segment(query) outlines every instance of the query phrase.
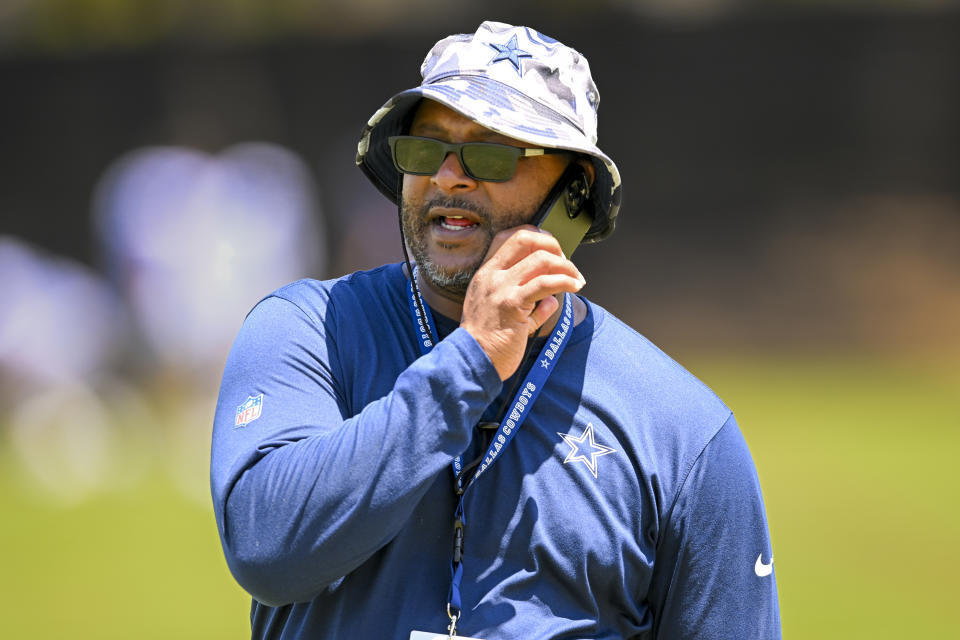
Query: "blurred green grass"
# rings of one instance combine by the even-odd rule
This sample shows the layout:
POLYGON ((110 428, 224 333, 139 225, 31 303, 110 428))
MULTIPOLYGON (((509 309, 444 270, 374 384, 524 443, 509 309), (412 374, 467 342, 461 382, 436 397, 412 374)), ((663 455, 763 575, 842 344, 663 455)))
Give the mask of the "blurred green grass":
POLYGON ((69 507, 31 497, 23 489, 23 478, 13 478, 7 465, 0 487, 0 508, 3 514, 0 542, 4 556, 0 608, 5 625, 2 637, 15 638, 165 639, 174 638, 249 638, 249 597, 233 582, 221 553, 212 508, 185 497, 163 473, 153 473, 134 488, 93 498, 78 506, 69 507))
MULTIPOLYGON (((820 359, 797 357, 774 359, 694 356, 680 360, 719 393, 734 411, 754 455, 765 496, 772 535, 784 638, 865 638, 948 637, 955 633, 954 578, 960 568, 960 485, 950 469, 960 446, 960 369, 951 358, 929 363, 857 358, 820 359)), ((223 560, 209 503, 187 497, 160 464, 132 485, 103 491, 71 507, 40 497, 9 448, 0 448, 0 548, 4 549, 0 599, 5 638, 248 638, 248 598, 231 578, 223 560)))
POLYGON ((776 361, 723 359, 691 366, 733 409, 754 456, 764 493, 772 537, 784 638, 952 638, 958 625, 952 609, 960 557, 956 543, 960 538, 960 485, 953 471, 954 458, 960 450, 960 368, 954 358, 910 362, 855 358, 821 359, 799 357, 776 361))

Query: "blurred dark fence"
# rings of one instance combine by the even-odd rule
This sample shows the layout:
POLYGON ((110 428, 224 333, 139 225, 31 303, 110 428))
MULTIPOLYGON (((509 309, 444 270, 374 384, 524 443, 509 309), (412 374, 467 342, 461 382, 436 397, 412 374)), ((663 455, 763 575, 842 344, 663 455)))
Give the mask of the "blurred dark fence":
MULTIPOLYGON (((960 209, 960 12, 744 14, 702 22, 654 22, 611 10, 593 14, 519 10, 509 20, 526 23, 581 50, 589 59, 601 93, 600 146, 618 162, 624 179, 624 203, 617 232, 606 244, 579 250, 590 295, 657 339, 693 344, 910 344, 933 332, 950 330, 960 316, 958 244, 960 209), (919 304, 946 311, 947 324, 923 327, 927 313, 902 314, 919 304), (884 262, 891 250, 905 252, 911 271, 884 262), (869 332, 872 317, 894 313, 892 327, 869 332)), ((231 46, 172 44, 69 56, 11 53, 0 60, 0 231, 95 265, 99 261, 89 222, 91 196, 105 169, 123 153, 143 145, 180 144, 215 152, 239 140, 273 141, 299 153, 314 171, 327 221, 330 262, 322 277, 400 257, 394 212, 353 166, 356 138, 365 120, 393 93, 418 83, 419 64, 429 47, 446 33, 474 31, 478 20, 442 20, 333 41, 302 37, 231 46)))

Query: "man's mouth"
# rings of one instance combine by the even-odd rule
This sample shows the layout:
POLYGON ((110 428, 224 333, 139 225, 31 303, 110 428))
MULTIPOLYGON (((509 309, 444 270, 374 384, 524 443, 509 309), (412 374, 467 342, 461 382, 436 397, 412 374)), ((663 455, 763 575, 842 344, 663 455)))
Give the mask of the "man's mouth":
POLYGON ((452 231, 461 231, 470 229, 476 226, 479 223, 461 216, 452 215, 454 216, 441 216, 436 220, 441 228, 452 231))

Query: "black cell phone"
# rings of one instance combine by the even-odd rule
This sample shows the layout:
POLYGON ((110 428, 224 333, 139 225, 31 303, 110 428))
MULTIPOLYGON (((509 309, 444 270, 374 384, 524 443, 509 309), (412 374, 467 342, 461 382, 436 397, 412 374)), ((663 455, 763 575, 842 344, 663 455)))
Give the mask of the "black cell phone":
POLYGON ((584 168, 578 162, 572 162, 551 189, 531 223, 548 231, 557 239, 565 256, 569 259, 583 239, 593 222, 589 196, 589 182, 584 168))

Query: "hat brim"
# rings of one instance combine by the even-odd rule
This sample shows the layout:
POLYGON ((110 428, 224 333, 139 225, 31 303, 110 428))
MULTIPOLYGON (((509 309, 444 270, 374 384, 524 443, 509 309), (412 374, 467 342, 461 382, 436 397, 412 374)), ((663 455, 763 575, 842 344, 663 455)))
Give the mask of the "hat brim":
POLYGON ((405 133, 408 129, 416 107, 423 98, 434 100, 497 133, 537 146, 569 150, 589 157, 595 168, 595 181, 591 191, 594 207, 594 221, 583 242, 596 242, 605 238, 613 231, 621 200, 621 181, 616 165, 568 119, 511 87, 486 77, 461 75, 449 77, 399 93, 393 97, 371 117, 364 129, 358 147, 356 162, 377 188, 393 202, 397 202, 401 176, 394 166, 387 141, 388 137, 405 133))

